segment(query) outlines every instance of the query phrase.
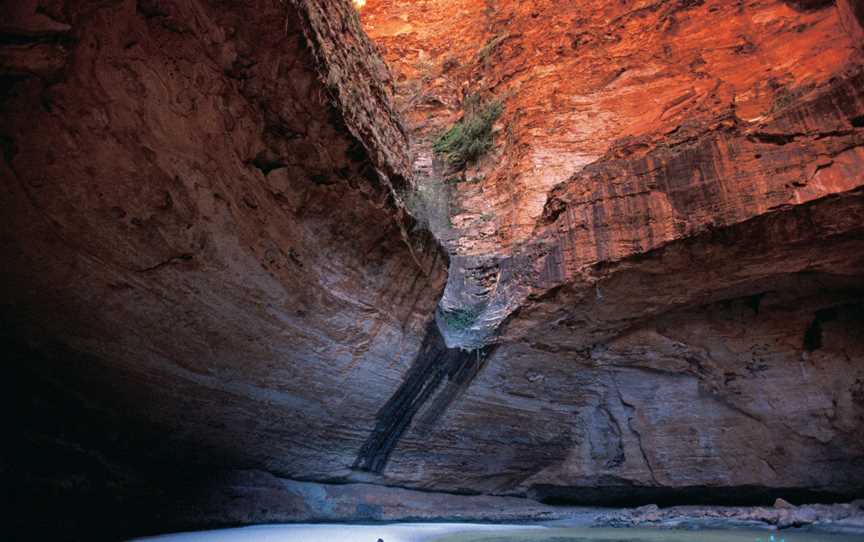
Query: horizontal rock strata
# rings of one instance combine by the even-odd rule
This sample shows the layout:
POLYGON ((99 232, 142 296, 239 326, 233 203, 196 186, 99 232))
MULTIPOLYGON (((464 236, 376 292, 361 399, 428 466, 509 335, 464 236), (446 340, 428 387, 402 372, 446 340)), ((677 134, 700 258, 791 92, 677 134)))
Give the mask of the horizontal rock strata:
MULTIPOLYGON (((0 28, 0 267, 2 335, 13 388, 4 395, 10 433, 2 464, 13 533, 38 523, 56 539, 74 539, 105 515, 104 538, 179 527, 264 521, 559 518, 571 513, 547 505, 769 504, 779 497, 796 503, 852 500, 864 490, 864 54, 861 1, 668 1, 369 0, 359 13, 348 0, 28 0, 6 4, 0 28), (501 102, 487 153, 465 165, 448 162, 432 145, 472 107, 501 102), (416 194, 434 194, 425 214, 417 212, 416 194)), ((807 523, 816 508, 793 516, 772 510, 740 515, 781 526, 807 523)), ((609 521, 663 524, 673 516, 644 510, 609 521)))

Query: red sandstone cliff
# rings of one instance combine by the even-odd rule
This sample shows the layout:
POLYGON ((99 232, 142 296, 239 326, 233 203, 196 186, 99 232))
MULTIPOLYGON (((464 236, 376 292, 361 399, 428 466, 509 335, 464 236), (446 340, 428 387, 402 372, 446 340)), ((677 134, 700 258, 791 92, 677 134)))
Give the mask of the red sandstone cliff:
POLYGON ((474 488, 580 500, 607 493, 656 494, 655 489, 729 486, 822 487, 860 484, 861 373, 862 203, 864 176, 864 83, 860 2, 484 2, 464 0, 415 2, 371 0, 362 12, 363 25, 395 72, 398 103, 410 125, 417 183, 448 181, 452 227, 436 232, 451 252, 450 278, 441 305, 446 311, 471 306, 469 327, 448 332, 451 344, 497 343, 495 352, 459 401, 433 425, 418 424, 403 440, 385 474, 434 487, 474 488), (460 116, 464 97, 474 93, 505 104, 491 153, 461 172, 448 168, 432 151, 432 140, 460 116), (416 464, 439 466, 436 477, 414 474, 416 464), (488 451, 483 464, 468 451, 478 444, 488 451))
POLYGON ((20 414, 20 443, 10 450, 19 507, 44 510, 46 495, 82 492, 77 501, 104 499, 113 507, 153 475, 117 481, 121 468, 110 461, 146 459, 181 465, 178 480, 201 464, 228 467, 257 465, 286 476, 330 480, 348 471, 381 403, 400 382, 424 334, 446 275, 438 250, 419 233, 409 238, 391 194, 409 172, 405 135, 390 101, 387 69, 360 30, 356 13, 348 2, 224 2, 151 0, 43 2, 6 2, 3 10, 0 232, 2 241, 3 337, 24 399, 9 410, 20 414), (43 413, 53 421, 27 422, 43 413))
MULTIPOLYGON (((3 328, 18 387, 8 411, 21 412, 13 432, 23 444, 11 451, 20 502, 40 507, 45 494, 99 497, 121 510, 113 496, 153 490, 151 476, 203 477, 216 468, 254 468, 311 482, 367 482, 444 491, 506 494, 589 503, 762 499, 785 494, 807 499, 846 498, 864 488, 864 336, 864 93, 861 1, 590 1, 369 0, 358 17, 347 1, 32 0, 6 3, 0 31, 3 328), (460 118, 465 97, 474 94, 503 102, 490 153, 464 170, 447 166, 432 151, 432 139, 460 118), (444 226, 432 228, 449 257, 405 214, 402 203, 417 186, 445 185, 444 226), (443 338, 434 323, 435 304, 461 316, 443 324, 443 338), (466 354, 446 343, 484 347, 466 354)), ((353 504, 353 490, 284 487, 267 479, 251 499, 244 481, 214 508, 221 512, 239 494, 249 515, 232 521, 324 518, 327 498, 353 504), (303 496, 288 510, 281 491, 303 496), (283 503, 276 513, 258 506, 269 499, 283 503)), ((350 519, 396 518, 423 507, 371 495, 350 519)))

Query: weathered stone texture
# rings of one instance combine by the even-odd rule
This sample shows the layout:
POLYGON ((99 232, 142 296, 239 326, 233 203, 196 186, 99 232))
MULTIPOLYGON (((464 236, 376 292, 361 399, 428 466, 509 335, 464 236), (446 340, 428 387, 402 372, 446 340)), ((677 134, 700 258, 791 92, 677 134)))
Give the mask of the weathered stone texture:
MULTIPOLYGON (((161 526, 215 522, 236 493, 236 521, 368 518, 365 506, 380 498, 381 518, 434 517, 429 506, 459 507, 444 497, 302 483, 353 482, 447 492, 526 496, 551 502, 624 503, 798 499, 827 500, 860 494, 864 484, 864 59, 861 2, 742 1, 370 0, 359 16, 347 0, 30 0, 4 3, 0 34, 0 237, 3 335, 17 387, 8 395, 17 445, 4 451, 19 507, 97 502, 119 522, 130 509, 152 518, 163 497, 213 494, 208 506, 178 501, 186 516, 153 520, 161 526), (460 172, 433 155, 430 140, 460 117, 463 100, 472 93, 504 103, 490 154, 460 172), (446 181, 451 199, 438 240, 419 230, 401 202, 416 183, 446 181), (257 469, 250 491, 239 481, 207 477, 224 469, 257 469), (304 494, 269 512, 255 506, 294 490, 304 494)), ((79 504, 55 524, 59 532, 93 514, 79 504)), ((475 502, 507 508, 514 501, 486 496, 475 502)), ((525 502, 528 515, 549 510, 525 502)))
POLYGON ((362 11, 363 25, 381 47, 399 82, 397 99, 409 122, 416 156, 430 156, 430 140, 459 115, 463 97, 473 92, 503 100, 505 109, 491 154, 462 172, 445 171, 426 159, 416 162, 416 178, 455 177, 453 233, 441 236, 453 256, 442 308, 472 307, 473 323, 444 331, 451 344, 472 347, 492 341, 496 348, 481 372, 433 430, 418 427, 404 436, 383 475, 436 489, 472 489, 578 502, 714 501, 803 490, 812 499, 857 494, 863 482, 860 430, 864 412, 855 397, 864 371, 861 335, 864 282, 864 175, 864 77, 855 2, 578 2, 406 2, 379 0, 362 11))

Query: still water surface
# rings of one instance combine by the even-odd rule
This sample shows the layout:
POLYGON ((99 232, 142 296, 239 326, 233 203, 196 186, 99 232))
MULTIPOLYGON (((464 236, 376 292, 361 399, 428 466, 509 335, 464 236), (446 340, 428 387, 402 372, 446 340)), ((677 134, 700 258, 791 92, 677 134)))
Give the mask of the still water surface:
POLYGON ((618 528, 545 528, 539 531, 524 531, 473 533, 454 533, 430 539, 436 542, 864 542, 864 537, 789 531, 778 533, 762 530, 729 529, 725 530, 689 530, 618 528))
POLYGON ((773 533, 775 542, 864 542, 862 536, 785 531, 778 533, 762 530, 731 529, 727 530, 689 530, 602 528, 584 528, 448 523, 419 524, 348 525, 328 524, 302 525, 271 525, 167 535, 137 539, 133 542, 376 542, 380 539, 386 542, 759 542, 770 542, 773 533))

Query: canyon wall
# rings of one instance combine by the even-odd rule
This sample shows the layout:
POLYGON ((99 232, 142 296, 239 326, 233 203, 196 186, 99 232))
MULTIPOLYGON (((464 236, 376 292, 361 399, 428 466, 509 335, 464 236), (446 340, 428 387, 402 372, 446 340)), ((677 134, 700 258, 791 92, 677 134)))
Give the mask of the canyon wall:
POLYGON ((4 398, 12 445, 2 452, 7 504, 22 531, 47 507, 58 511, 50 527, 60 539, 107 515, 106 536, 230 522, 435 517, 434 510, 478 509, 472 517, 555 516, 547 507, 503 497, 529 497, 551 503, 622 504, 849 499, 864 490, 864 85, 861 2, 667 1, 368 0, 361 12, 342 0, 31 0, 4 3, 0 27, 3 338, 13 385, 4 398), (436 137, 460 118, 472 95, 503 104, 490 153, 463 169, 447 164, 431 150, 436 137), (442 187, 434 221, 404 206, 423 185, 442 187), (471 504, 453 494, 493 494, 471 504))
POLYGON ((443 183, 449 189, 449 224, 435 232, 451 254, 449 280, 438 312, 462 317, 438 318, 450 345, 472 348, 491 343, 494 349, 458 401, 442 413, 432 401, 400 443, 383 475, 432 488, 525 494, 555 502, 633 503, 651 501, 764 499, 780 493, 810 499, 856 496, 864 483, 861 436, 864 345, 862 341, 862 229, 864 186, 864 106, 860 2, 485 2, 464 0, 409 2, 379 0, 364 7, 361 21, 397 75, 397 105, 409 123, 417 182, 443 183), (433 151, 435 139, 462 116, 469 96, 504 104, 491 151, 475 163, 455 169, 433 151))
POLYGON ((15 381, 9 407, 15 445, 4 451, 10 505, 35 512, 54 494, 58 511, 82 502, 69 521, 135 514, 123 500, 150 491, 150 481, 197 475, 196 468, 251 466, 303 479, 334 480, 348 473, 382 403, 401 382, 422 340, 445 279, 446 261, 430 237, 412 230, 412 220, 397 207, 391 192, 410 175, 405 132, 390 102, 389 73, 360 28, 356 12, 348 2, 213 1, 39 1, 5 2, 2 53, 2 238, 3 335, 15 381), (82 504, 99 496, 110 511, 82 504))

